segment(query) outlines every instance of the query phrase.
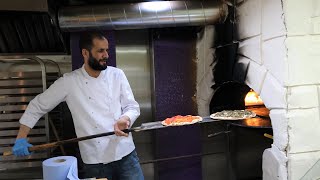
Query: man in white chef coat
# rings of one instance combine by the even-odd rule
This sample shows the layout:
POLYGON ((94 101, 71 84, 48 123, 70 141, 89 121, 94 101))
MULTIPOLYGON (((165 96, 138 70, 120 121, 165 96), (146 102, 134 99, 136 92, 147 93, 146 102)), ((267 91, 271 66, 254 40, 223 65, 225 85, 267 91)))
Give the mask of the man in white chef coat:
POLYGON ((129 83, 123 71, 115 67, 107 66, 109 44, 107 39, 100 32, 88 32, 81 35, 79 43, 80 50, 84 60, 84 64, 81 68, 66 74, 57 80, 44 92, 36 96, 29 104, 26 110, 20 120, 20 127, 15 144, 12 150, 15 156, 25 156, 30 154, 28 147, 33 146, 27 142, 27 136, 30 130, 44 114, 50 111, 61 102, 66 101, 73 117, 74 124, 77 137, 87 136, 106 132, 115 131, 115 135, 87 140, 79 142, 79 146, 82 159, 84 163, 84 173, 86 177, 93 177, 100 178, 105 177, 109 180, 142 180, 144 179, 131 134, 124 133, 122 130, 130 128, 140 114, 139 105, 135 100, 129 83))

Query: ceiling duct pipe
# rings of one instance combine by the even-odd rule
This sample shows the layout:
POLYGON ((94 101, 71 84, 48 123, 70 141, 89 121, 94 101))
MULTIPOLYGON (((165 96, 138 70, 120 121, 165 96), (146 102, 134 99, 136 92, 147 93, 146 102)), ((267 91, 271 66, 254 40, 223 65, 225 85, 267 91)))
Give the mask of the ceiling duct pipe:
POLYGON ((206 1, 158 1, 133 3, 115 4, 107 5, 85 6, 64 7, 59 10, 59 14, 58 16, 60 28, 64 31, 80 31, 98 29, 102 30, 111 29, 119 30, 124 29, 133 29, 156 28, 168 27, 189 26, 199 26, 224 22, 228 13, 228 6, 221 0, 208 0, 206 1))

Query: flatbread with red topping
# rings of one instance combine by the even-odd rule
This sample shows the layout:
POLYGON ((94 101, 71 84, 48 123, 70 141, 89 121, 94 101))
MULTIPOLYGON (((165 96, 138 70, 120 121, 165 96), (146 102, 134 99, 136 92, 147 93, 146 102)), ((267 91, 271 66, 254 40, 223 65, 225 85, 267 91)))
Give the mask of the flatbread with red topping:
POLYGON ((192 124, 202 121, 202 117, 198 116, 187 115, 185 116, 178 115, 170 118, 168 118, 166 119, 161 122, 164 126, 180 126, 185 125, 192 124))

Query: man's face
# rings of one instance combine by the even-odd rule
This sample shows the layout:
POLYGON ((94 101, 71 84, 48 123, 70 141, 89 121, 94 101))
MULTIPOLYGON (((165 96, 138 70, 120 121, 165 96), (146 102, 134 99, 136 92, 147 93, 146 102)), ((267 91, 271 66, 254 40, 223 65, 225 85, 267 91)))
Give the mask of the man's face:
POLYGON ((109 56, 108 53, 108 41, 105 39, 97 39, 96 37, 93 41, 93 45, 91 51, 89 51, 88 65, 94 70, 99 71, 105 70, 107 67, 107 61, 109 56))

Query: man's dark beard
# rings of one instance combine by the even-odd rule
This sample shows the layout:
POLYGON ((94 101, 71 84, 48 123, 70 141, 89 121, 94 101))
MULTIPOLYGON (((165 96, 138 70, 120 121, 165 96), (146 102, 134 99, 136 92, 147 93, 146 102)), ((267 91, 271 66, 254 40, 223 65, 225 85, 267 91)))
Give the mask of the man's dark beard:
POLYGON ((105 65, 101 65, 100 62, 103 61, 107 61, 108 59, 106 58, 98 60, 91 55, 91 52, 89 55, 89 59, 88 63, 90 67, 94 70, 101 71, 106 69, 107 67, 107 62, 105 65))

